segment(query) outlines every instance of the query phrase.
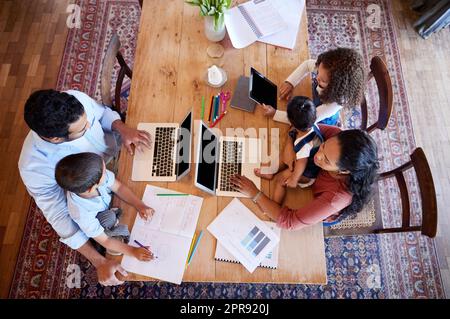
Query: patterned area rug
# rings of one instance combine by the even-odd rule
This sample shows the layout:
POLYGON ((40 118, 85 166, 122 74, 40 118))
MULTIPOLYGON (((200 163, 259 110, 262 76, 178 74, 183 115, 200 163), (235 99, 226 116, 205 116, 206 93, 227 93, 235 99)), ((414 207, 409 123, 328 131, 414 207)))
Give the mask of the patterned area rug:
MULTIPOLYGON (((326 239, 326 248, 328 284, 324 286, 312 285, 185 283, 179 286, 165 283, 129 283, 116 287, 103 287, 97 283, 95 269, 82 257, 59 242, 57 237, 34 204, 31 204, 10 294, 12 298, 344 298, 445 298, 443 290, 433 241, 415 234, 372 236, 361 236, 326 239), (81 285, 76 288, 71 280, 75 268, 81 270, 81 285)), ((415 147, 406 93, 401 68, 391 10, 387 0, 336 0, 318 1, 308 0, 307 5, 310 50, 313 57, 326 50, 338 46, 352 47, 362 53, 368 67, 371 56, 380 55, 387 62, 394 87, 394 112, 388 128, 383 132, 376 132, 372 135, 377 140, 382 161, 381 170, 385 171, 399 165, 408 160, 408 155, 415 147)), ((76 88, 100 100, 99 79, 102 58, 112 32, 117 32, 122 42, 122 51, 130 66, 133 61, 140 10, 137 1, 115 0, 109 1, 84 0, 76 2, 82 7, 82 28, 70 29, 58 82, 58 89, 76 88)), ((399 218, 401 209, 395 185, 391 182, 379 183, 384 222, 391 226, 399 218)), ((411 175, 408 184, 412 192, 411 200, 417 221, 420 215, 420 200, 416 181, 411 175)), ((359 111, 345 114, 344 127, 359 127, 359 111)), ((369 108, 376 97, 374 87, 370 87, 368 93, 369 108)))

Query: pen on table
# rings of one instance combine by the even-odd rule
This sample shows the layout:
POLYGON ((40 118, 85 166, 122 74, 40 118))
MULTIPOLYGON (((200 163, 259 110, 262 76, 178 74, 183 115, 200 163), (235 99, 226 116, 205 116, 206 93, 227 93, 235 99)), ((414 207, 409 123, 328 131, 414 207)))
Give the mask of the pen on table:
POLYGON ((202 105, 201 112, 201 120, 205 119, 204 118, 205 104, 205 98, 206 97, 202 96, 201 105, 202 105))
POLYGON ((210 126, 211 128, 215 126, 227 113, 227 111, 225 111, 225 112, 221 114, 219 118, 217 118, 217 120, 213 122, 211 126, 210 126))
POLYGON ((189 196, 189 194, 179 193, 159 193, 155 195, 159 196, 189 196))
MULTIPOLYGON (((147 249, 145 250, 150 251, 148 248, 136 240, 133 241, 142 248, 147 249)), ((156 256, 154 256, 153 252, 152 254, 154 258, 159 258, 156 256)))
POLYGON ((188 262, 188 266, 192 260, 193 256, 194 256, 198 246, 203 234, 203 231, 201 231, 197 239, 192 252, 188 262))
POLYGON ((189 251, 187 261, 186 259, 185 269, 185 271, 188 266, 188 264, 192 251, 196 237, 196 233, 194 233, 193 239, 192 239, 189 251))

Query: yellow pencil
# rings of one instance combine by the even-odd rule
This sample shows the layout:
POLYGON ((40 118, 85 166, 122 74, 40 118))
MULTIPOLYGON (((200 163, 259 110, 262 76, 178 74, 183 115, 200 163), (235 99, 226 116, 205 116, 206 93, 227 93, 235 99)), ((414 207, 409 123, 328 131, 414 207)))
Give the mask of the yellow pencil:
POLYGON ((191 243, 191 245, 189 251, 187 260, 186 261, 185 269, 187 268, 188 264, 188 262, 190 258, 192 251, 195 241, 197 235, 195 232, 191 243))

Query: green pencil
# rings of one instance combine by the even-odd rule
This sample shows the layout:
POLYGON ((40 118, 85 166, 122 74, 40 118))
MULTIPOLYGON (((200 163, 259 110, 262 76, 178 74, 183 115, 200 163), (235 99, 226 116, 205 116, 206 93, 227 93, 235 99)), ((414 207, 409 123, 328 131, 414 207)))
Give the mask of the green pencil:
POLYGON ((189 196, 189 194, 185 194, 181 193, 177 194, 165 194, 161 193, 159 194, 155 194, 158 196, 189 196))
POLYGON ((201 104, 202 102, 201 116, 201 120, 205 119, 204 118, 205 104, 205 98, 206 97, 202 96, 202 100, 201 104))

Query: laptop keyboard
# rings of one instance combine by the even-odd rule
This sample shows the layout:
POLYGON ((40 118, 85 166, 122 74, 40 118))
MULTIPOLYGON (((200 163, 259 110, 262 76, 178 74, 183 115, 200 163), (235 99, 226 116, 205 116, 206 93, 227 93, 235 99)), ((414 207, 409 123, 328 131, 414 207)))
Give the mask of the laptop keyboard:
POLYGON ((237 191, 234 187, 230 182, 230 177, 237 174, 241 176, 242 166, 242 155, 243 143, 238 141, 223 141, 222 157, 221 170, 221 179, 219 182, 219 187, 220 191, 237 191))
POLYGON ((153 161, 152 176, 161 177, 168 177, 174 175, 174 161, 175 139, 176 127, 157 127, 155 134, 155 143, 153 157, 153 161))

